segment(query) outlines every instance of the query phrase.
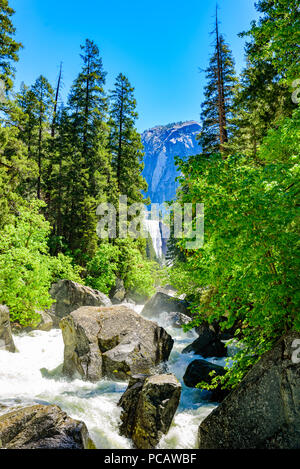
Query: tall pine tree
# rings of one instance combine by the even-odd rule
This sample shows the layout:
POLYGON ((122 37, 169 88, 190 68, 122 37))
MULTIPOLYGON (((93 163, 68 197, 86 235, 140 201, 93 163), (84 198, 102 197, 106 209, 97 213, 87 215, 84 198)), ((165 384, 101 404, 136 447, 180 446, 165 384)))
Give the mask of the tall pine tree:
POLYGON ((82 53, 81 58, 83 63, 81 71, 74 83, 72 87, 69 99, 69 110, 72 116, 74 132, 77 140, 76 144, 80 150, 82 162, 86 171, 87 182, 86 187, 89 195, 99 198, 99 191, 103 190, 103 185, 107 176, 109 164, 109 156, 106 150, 108 129, 105 121, 107 109, 107 102, 104 89, 106 74, 103 69, 103 66, 98 47, 93 41, 87 39, 85 45, 81 46, 82 53))
POLYGON ((232 104, 234 86, 237 82, 232 54, 222 35, 219 34, 218 16, 216 12, 215 44, 214 52, 210 60, 209 66, 206 70, 206 78, 208 82, 205 88, 205 100, 202 104, 201 120, 202 122, 202 130, 199 136, 199 143, 202 148, 202 153, 208 155, 224 150, 224 146, 228 141, 230 132, 228 126, 232 104))
POLYGON ((109 145, 112 156, 112 164, 115 178, 116 178, 118 194, 128 196, 128 203, 141 202, 143 198, 141 191, 147 189, 146 182, 141 174, 143 169, 143 148, 140 136, 135 127, 135 123, 138 116, 136 109, 136 101, 134 97, 134 89, 125 75, 119 74, 115 83, 115 87, 110 96, 110 118, 109 122, 110 128, 110 132, 109 145))

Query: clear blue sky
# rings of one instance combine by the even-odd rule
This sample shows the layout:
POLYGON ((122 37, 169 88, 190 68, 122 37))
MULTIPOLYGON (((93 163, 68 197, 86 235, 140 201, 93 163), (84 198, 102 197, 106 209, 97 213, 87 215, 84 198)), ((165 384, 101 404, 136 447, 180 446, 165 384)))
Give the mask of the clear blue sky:
MULTIPOLYGON (((67 96, 70 87, 80 68, 80 45, 88 38, 94 40, 99 46, 107 75, 107 90, 112 88, 115 78, 119 72, 126 74, 135 88, 138 105, 139 119, 137 126, 140 131, 159 124, 188 120, 199 120, 200 106, 205 81, 203 73, 199 73, 199 68, 206 68, 211 50, 212 38, 209 33, 213 28, 216 0, 210 0, 109 0, 10 0, 10 4, 17 11, 13 21, 17 29, 17 37, 24 45, 17 68, 16 84, 17 88, 23 80, 29 86, 42 73, 55 85, 59 64, 63 60, 64 89, 63 98, 67 96)), ((219 0, 220 28, 233 51, 239 72, 244 66, 244 41, 236 36, 240 32, 249 29, 250 22, 257 17, 253 0, 219 0)))

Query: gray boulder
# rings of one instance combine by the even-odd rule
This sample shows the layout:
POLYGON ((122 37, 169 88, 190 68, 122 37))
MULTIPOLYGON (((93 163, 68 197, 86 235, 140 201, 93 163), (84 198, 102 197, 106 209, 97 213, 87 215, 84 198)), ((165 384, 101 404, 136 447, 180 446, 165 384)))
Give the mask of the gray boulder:
POLYGON ((111 290, 110 295, 113 305, 114 304, 120 303, 124 301, 126 294, 126 289, 125 289, 123 280, 117 278, 115 287, 111 290))
POLYGON ((184 349, 182 353, 189 353, 193 352, 195 354, 200 355, 205 358, 210 357, 223 357, 227 356, 227 348, 221 340, 218 331, 217 333, 213 325, 209 325, 205 323, 197 328, 197 332, 199 336, 193 343, 189 345, 184 349))
POLYGON ((69 314, 73 311, 83 306, 111 306, 112 304, 109 298, 102 293, 89 287, 77 283, 69 280, 61 280, 57 283, 53 284, 50 290, 50 295, 56 301, 49 312, 54 322, 54 326, 58 327, 60 319, 61 319, 69 314))
POLYGON ((16 347, 15 347, 11 331, 10 318, 9 311, 8 307, 4 305, 0 305, 0 350, 5 350, 13 353, 16 352, 16 347))
POLYGON ((143 309, 141 314, 145 317, 153 318, 163 312, 168 312, 173 313, 175 312, 185 314, 186 316, 188 312, 187 307, 185 300, 181 300, 174 297, 166 293, 159 291, 151 298, 149 300, 145 305, 143 309))
POLYGON ((182 313, 178 312, 171 312, 169 313, 168 314, 168 318, 174 327, 180 328, 184 325, 186 325, 190 323, 191 322, 191 318, 188 316, 182 313))
POLYGON ((299 361, 300 355, 300 334, 296 332, 289 332, 268 352, 253 367, 240 384, 201 424, 199 430, 199 449, 300 449, 300 365, 299 361))
POLYGON ((5 449, 94 449, 95 446, 90 437, 86 426, 83 422, 72 419, 56 405, 36 405, 31 407, 11 409, 8 413, 0 416, 0 448, 5 449))
POLYGON ((40 316, 40 321, 38 325, 37 325, 35 329, 38 330, 45 331, 49 331, 53 328, 54 322, 51 316, 51 315, 44 311, 38 311, 38 313, 40 316))
MULTIPOLYGON (((200 382, 204 382, 208 384, 211 384, 213 377, 222 376, 226 373, 225 369, 221 366, 211 363, 205 360, 195 360, 190 363, 187 369, 183 378, 184 383, 188 387, 195 388, 200 382), (214 376, 209 375, 214 371, 214 376)), ((221 386, 216 387, 218 388, 211 390, 211 400, 219 402, 223 400, 229 393, 229 391, 221 389, 221 386)))
POLYGON ((173 345, 173 340, 165 330, 153 322, 146 320, 129 308, 124 306, 113 306, 111 307, 83 307, 73 312, 61 321, 60 326, 62 330, 65 345, 63 370, 66 375, 71 376, 78 375, 83 378, 92 381, 97 381, 103 377, 119 380, 128 380, 133 373, 149 373, 151 369, 160 363, 168 359, 173 345))
POLYGON ((126 391, 123 395, 119 403, 123 410, 121 416, 122 423, 120 429, 121 434, 132 439, 135 445, 138 449, 151 449, 156 447, 162 436, 168 432, 180 401, 181 391, 181 386, 176 377, 170 373, 163 375, 154 375, 149 377, 141 375, 132 377, 126 391))

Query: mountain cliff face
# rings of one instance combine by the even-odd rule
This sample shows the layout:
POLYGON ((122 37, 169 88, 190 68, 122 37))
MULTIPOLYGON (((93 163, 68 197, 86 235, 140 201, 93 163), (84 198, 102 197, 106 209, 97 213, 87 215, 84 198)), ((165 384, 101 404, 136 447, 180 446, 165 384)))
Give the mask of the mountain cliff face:
POLYGON ((142 140, 145 150, 145 155, 144 160, 145 166, 143 174, 149 186, 147 194, 150 198, 152 203, 159 203, 172 200, 175 196, 178 183, 175 178, 179 176, 174 160, 176 156, 186 157, 198 154, 200 150, 196 137, 201 128, 200 123, 193 121, 173 124, 165 126, 158 126, 148 130, 142 134, 142 140))

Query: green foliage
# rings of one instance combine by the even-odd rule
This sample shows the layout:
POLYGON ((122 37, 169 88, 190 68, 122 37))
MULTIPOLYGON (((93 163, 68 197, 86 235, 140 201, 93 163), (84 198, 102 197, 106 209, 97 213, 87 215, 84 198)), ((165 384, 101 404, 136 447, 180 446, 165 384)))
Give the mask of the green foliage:
MULTIPOLYGON (((235 358, 235 364, 226 377, 230 386, 235 385, 251 365, 286 331, 292 328, 300 329, 298 274, 299 270, 299 200, 300 110, 298 109, 291 119, 284 119, 279 128, 270 130, 258 153, 260 165, 256 165, 246 158, 230 156, 225 160, 217 154, 209 159, 200 155, 180 164, 185 179, 189 181, 189 191, 180 193, 180 202, 201 201, 205 206, 205 243, 203 248, 194 252, 186 252, 186 262, 177 262, 174 269, 173 280, 179 279, 177 286, 184 292, 194 297, 195 325, 206 319, 210 321, 222 319, 223 326, 228 328, 237 323, 241 324, 242 341, 244 345, 235 358)), ((184 240, 178 244, 185 251, 184 240)))
POLYGON ((82 278, 80 275, 83 269, 79 266, 75 264, 73 259, 70 256, 60 253, 56 256, 49 256, 48 260, 49 262, 49 268, 51 275, 51 284, 56 282, 61 279, 67 279, 76 282, 80 283, 84 283, 82 278))
POLYGON ((22 45, 14 40, 15 30, 11 18, 15 12, 9 5, 8 0, 1 0, 0 5, 0 22, 1 26, 0 31, 0 80, 4 81, 7 90, 11 88, 13 83, 12 79, 14 76, 14 68, 12 64, 18 61, 18 52, 22 45))
POLYGON ((96 254, 87 264, 87 273, 86 284, 107 294, 115 286, 117 277, 124 281, 124 286, 127 292, 132 292, 139 295, 148 297, 154 292, 154 287, 159 265, 155 262, 147 260, 143 254, 144 250, 144 246, 139 246, 138 243, 131 239, 125 239, 123 240, 116 240, 114 244, 110 243, 101 243, 96 254))
POLYGON ((50 283, 50 274, 47 259, 47 238, 49 231, 49 224, 38 213, 39 205, 35 204, 30 207, 23 207, 18 215, 13 222, 4 226, 2 230, 0 253, 0 302, 6 304, 10 309, 12 321, 17 321, 23 325, 27 325, 31 323, 35 323, 38 319, 36 311, 49 307, 51 303, 48 291, 50 283))
POLYGON ((89 261, 86 268, 87 272, 86 284, 106 294, 108 294, 113 286, 115 285, 117 276, 120 252, 118 247, 114 245, 106 243, 102 243, 99 247, 96 253, 93 258, 89 261))
POLYGON ((278 125, 283 116, 290 117, 297 106, 293 102, 291 98, 293 89, 291 85, 300 75, 299 62, 297 58, 299 54, 299 13, 297 9, 298 0, 259 0, 256 6, 261 15, 258 21, 253 21, 250 31, 242 33, 248 40, 246 48, 247 58, 247 66, 241 76, 240 85, 236 90, 233 108, 233 117, 229 120, 233 131, 233 137, 227 146, 227 154, 240 154, 257 159, 257 152, 260 144, 270 128, 278 125))
POLYGON ((0 127, 0 228, 10 221, 12 217, 18 211, 18 205, 21 201, 21 195, 20 188, 26 179, 33 177, 37 169, 35 163, 28 159, 26 149, 18 137, 18 131, 16 127, 0 127))
POLYGON ((148 297, 155 293, 154 287, 156 279, 156 273, 159 267, 159 266, 156 262, 147 260, 138 247, 134 240, 129 239, 123 241, 121 239, 118 243, 121 251, 120 258, 120 276, 124 281, 124 285, 127 290, 142 296, 148 297))
POLYGON ((49 224, 39 212, 44 203, 32 202, 28 204, 24 204, 18 208, 18 214, 1 229, 0 258, 0 303, 6 304, 10 308, 11 320, 19 323, 24 326, 34 325, 40 320, 37 311, 50 307, 52 301, 49 295, 49 289, 52 283, 60 278, 70 278, 74 280, 79 280, 79 270, 73 267, 70 259, 62 255, 57 258, 53 258, 49 255, 47 242, 50 230, 49 224))
POLYGON ((258 67, 263 62, 272 65, 281 79, 289 81, 299 78, 299 31, 300 27, 299 12, 299 4, 298 0, 258 0, 256 7, 258 11, 261 15, 258 21, 253 21, 250 32, 242 33, 241 36, 251 37, 247 48, 248 58, 258 67))

